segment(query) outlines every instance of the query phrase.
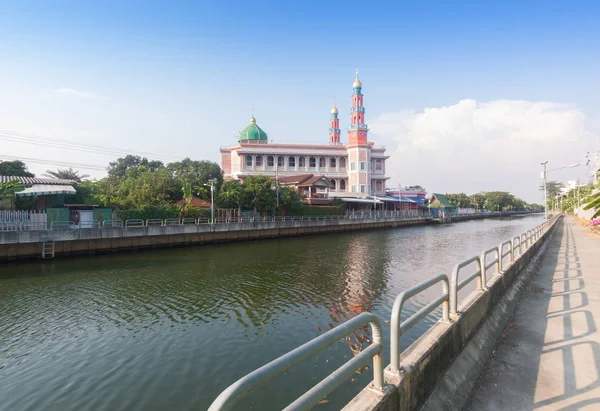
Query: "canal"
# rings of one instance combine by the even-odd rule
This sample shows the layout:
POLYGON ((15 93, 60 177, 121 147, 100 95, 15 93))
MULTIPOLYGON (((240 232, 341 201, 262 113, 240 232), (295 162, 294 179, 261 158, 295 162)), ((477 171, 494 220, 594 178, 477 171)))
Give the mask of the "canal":
MULTIPOLYGON (((510 219, 489 219, 444 225, 394 229, 96 256, 51 261, 0 265, 0 410, 83 410, 132 409, 157 410, 175 409, 204 410, 223 389, 240 377, 361 312, 373 311, 384 320, 385 351, 389 351, 389 316, 394 297, 404 289, 441 272, 449 273, 454 264, 542 222, 542 215, 510 219)), ((366 328, 250 395, 239 409, 280 410, 369 343, 370 333, 366 328)), ((318 406, 318 410, 340 409, 373 378, 369 367, 344 384, 318 406)), ((401 340, 404 348, 436 321, 429 317, 401 340)), ((422 294, 408 305, 408 315, 427 303, 432 295, 422 294)), ((390 354, 385 352, 386 365, 390 354)))

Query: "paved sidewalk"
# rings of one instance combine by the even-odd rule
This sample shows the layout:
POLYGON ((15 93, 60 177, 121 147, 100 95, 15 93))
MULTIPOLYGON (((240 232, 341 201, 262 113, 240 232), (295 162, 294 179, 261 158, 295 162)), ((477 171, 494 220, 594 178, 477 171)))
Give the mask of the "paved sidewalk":
POLYGON ((586 234, 584 229, 576 224, 572 218, 565 218, 555 232, 538 273, 534 276, 513 317, 509 322, 494 355, 477 382, 472 397, 464 410, 600 410, 600 333, 597 328, 600 323, 600 239, 586 234))

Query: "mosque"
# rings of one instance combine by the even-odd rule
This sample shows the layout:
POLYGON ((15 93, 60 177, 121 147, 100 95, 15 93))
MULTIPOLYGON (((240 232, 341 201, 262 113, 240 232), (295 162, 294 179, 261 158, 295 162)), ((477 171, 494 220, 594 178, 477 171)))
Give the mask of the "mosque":
POLYGON ((363 103, 362 85, 357 70, 354 82, 347 143, 342 142, 338 108, 334 103, 331 113, 328 142, 321 144, 282 144, 270 142, 267 134, 258 124, 253 115, 250 124, 238 134, 238 143, 228 147, 221 148, 222 167, 225 180, 244 180, 247 176, 258 175, 267 175, 283 181, 304 181, 315 185, 314 192, 321 197, 366 197, 386 194, 386 161, 389 157, 385 155, 385 147, 375 146, 374 142, 368 140, 369 129, 365 121, 365 109, 363 103))

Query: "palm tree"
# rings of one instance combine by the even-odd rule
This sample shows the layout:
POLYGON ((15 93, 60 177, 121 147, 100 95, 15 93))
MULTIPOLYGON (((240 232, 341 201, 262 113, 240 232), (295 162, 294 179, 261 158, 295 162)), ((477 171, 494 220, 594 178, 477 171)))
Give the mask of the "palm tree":
POLYGON ((19 187, 19 180, 14 180, 6 183, 0 184, 0 200, 12 197, 13 194, 21 189, 23 189, 19 187))
POLYGON ((77 182, 81 182, 84 179, 89 177, 89 175, 85 174, 80 175, 78 171, 68 168, 70 169, 57 169, 56 171, 48 170, 46 172, 43 176, 55 179, 60 179, 73 180, 77 182))
POLYGON ((596 218, 596 217, 600 216, 600 191, 596 192, 589 195, 582 201, 585 205, 584 209, 587 210, 594 209, 596 210, 592 218, 596 218))

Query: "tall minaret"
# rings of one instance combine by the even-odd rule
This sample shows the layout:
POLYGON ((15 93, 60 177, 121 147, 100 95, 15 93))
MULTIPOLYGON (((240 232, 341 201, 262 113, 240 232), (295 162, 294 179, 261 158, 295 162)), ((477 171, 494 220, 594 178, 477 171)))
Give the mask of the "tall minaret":
POLYGON ((371 147, 367 139, 368 129, 364 119, 364 113, 362 89, 362 84, 359 79, 357 68, 356 77, 353 86, 354 92, 352 96, 351 125, 348 128, 348 143, 346 147, 349 165, 348 172, 349 191, 360 196, 365 196, 371 194, 373 189, 370 175, 371 147))
POLYGON ((352 98, 351 124, 348 130, 348 141, 349 145, 360 145, 367 144, 367 137, 368 129, 366 123, 365 125, 364 116, 365 110, 363 105, 362 84, 358 77, 358 68, 356 71, 356 77, 353 86, 354 92, 352 98))
POLYGON ((339 127, 338 109, 337 108, 334 101, 333 107, 331 111, 330 127, 329 132, 329 144, 340 144, 341 141, 340 138, 341 131, 339 127))

